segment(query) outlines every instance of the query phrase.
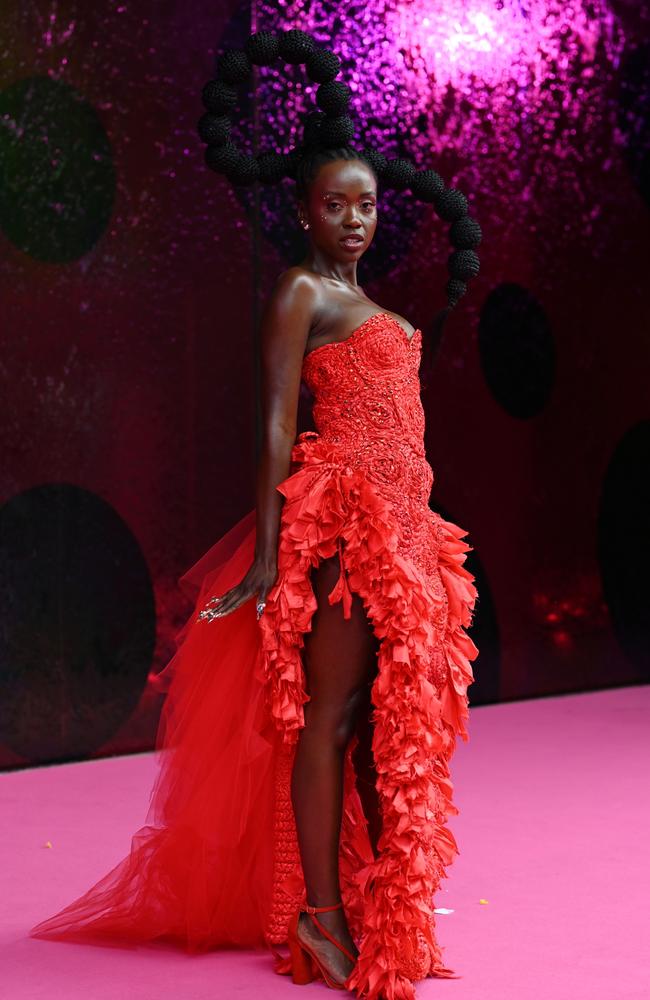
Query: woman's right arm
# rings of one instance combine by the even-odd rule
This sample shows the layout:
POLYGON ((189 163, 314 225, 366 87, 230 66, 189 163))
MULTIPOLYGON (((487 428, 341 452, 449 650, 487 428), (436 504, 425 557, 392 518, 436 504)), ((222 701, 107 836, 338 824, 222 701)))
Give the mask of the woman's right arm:
POLYGON ((263 432, 256 490, 256 543, 253 563, 242 581, 222 596, 217 605, 218 609, 211 617, 221 617, 231 612, 253 596, 264 602, 277 577, 277 558, 281 510, 284 499, 275 487, 289 475, 291 451, 296 440, 298 404, 303 357, 315 310, 316 287, 310 277, 297 269, 289 269, 280 276, 273 289, 263 314, 261 329, 261 400, 263 432))

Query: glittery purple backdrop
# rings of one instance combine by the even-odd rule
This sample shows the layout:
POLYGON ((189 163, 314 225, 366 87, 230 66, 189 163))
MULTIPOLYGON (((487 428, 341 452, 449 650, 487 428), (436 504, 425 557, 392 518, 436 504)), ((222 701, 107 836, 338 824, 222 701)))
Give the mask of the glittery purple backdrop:
MULTIPOLYGON (((153 679, 173 650, 173 637, 189 610, 175 587, 178 576, 255 502, 254 314, 276 273, 302 253, 291 182, 261 190, 262 257, 255 263, 250 235, 251 194, 206 171, 196 130, 200 91, 221 45, 240 45, 251 28, 301 27, 340 53, 359 139, 432 168, 466 192, 484 231, 481 274, 449 322, 424 393, 428 456, 436 474, 432 504, 468 530, 480 599, 473 636, 480 649, 472 702, 635 682, 648 677, 648 495, 644 474, 650 458, 647 277, 650 77, 647 6, 622 0, 395 2, 210 4, 35 2, 5 11, 0 69, 0 296, 3 326, 2 506, 0 510, 2 569, 0 767, 150 747, 160 706, 153 679)), ((383 194, 379 235, 360 269, 365 290, 382 307, 396 310, 426 331, 445 297, 446 227, 407 194, 383 194)), ((313 106, 313 93, 301 67, 262 69, 258 95, 262 149, 293 145, 300 115, 313 106)), ((237 130, 242 144, 251 143, 252 95, 242 92, 237 130)))

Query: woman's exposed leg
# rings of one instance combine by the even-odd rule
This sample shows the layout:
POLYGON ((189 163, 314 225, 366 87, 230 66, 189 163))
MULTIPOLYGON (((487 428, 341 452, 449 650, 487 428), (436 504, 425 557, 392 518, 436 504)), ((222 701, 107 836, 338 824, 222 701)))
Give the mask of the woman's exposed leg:
POLYGON ((376 670, 368 680, 364 690, 364 695, 359 712, 356 733, 358 741, 353 753, 353 760, 356 776, 356 783, 368 826, 368 832, 371 845, 375 858, 378 854, 378 844, 382 829, 381 809, 377 785, 377 775, 372 747, 374 728, 371 718, 372 707, 371 690, 376 674, 376 670))
MULTIPOLYGON (((332 905, 340 900, 338 861, 342 806, 344 753, 357 725, 360 707, 365 700, 368 680, 375 674, 378 644, 359 595, 353 594, 351 618, 345 620, 341 604, 329 605, 327 597, 336 582, 340 568, 338 557, 321 561, 312 574, 312 583, 318 606, 312 621, 312 631, 305 635, 304 661, 307 691, 311 699, 305 706, 305 725, 300 734, 292 776, 292 798, 308 903, 314 906, 332 905)), ((351 962, 319 933, 308 916, 302 915, 300 923, 300 936, 311 944, 337 979, 342 982, 353 968, 351 962)), ((320 921, 352 954, 356 953, 342 910, 317 915, 320 921)))

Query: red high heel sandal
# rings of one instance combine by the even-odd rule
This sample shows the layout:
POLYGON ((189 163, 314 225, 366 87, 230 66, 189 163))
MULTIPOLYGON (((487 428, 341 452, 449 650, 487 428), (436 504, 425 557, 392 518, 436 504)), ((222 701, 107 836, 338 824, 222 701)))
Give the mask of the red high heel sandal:
POLYGON ((288 925, 288 939, 292 968, 292 976, 294 984, 303 985, 310 983, 320 973, 328 987, 336 989, 346 989, 345 984, 341 984, 332 979, 322 962, 309 945, 298 938, 298 929, 300 914, 304 912, 308 913, 320 933, 331 942, 355 964, 357 958, 349 952, 346 947, 336 940, 317 918, 314 914, 333 911, 342 908, 343 904, 340 902, 332 906, 322 907, 314 907, 307 905, 298 909, 288 925))

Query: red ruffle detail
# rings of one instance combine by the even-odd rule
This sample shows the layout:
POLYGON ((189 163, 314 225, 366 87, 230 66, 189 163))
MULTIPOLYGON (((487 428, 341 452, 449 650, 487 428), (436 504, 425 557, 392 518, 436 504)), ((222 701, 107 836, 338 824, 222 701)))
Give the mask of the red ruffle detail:
POLYGON ((434 932, 433 895, 458 849, 453 836, 445 826, 448 816, 455 813, 448 763, 458 734, 467 740, 468 690, 473 678, 470 662, 479 652, 463 629, 470 625, 477 593, 471 575, 462 565, 470 546, 462 541, 465 531, 440 518, 432 535, 432 547, 439 547, 439 567, 448 609, 444 631, 437 631, 432 623, 440 620, 440 597, 418 569, 400 553, 400 540, 390 505, 362 472, 341 464, 336 448, 312 432, 301 436, 292 456, 301 467, 277 487, 287 500, 283 508, 277 584, 269 594, 262 624, 264 658, 271 712, 286 741, 294 741, 304 721, 305 690, 301 651, 316 605, 309 574, 311 567, 339 551, 343 574, 328 600, 347 600, 352 590, 360 595, 380 644, 378 675, 373 688, 375 733, 373 745, 384 826, 377 860, 368 863, 368 846, 357 800, 348 783, 347 806, 356 819, 341 842, 343 892, 352 930, 359 917, 360 956, 348 984, 361 997, 413 1000, 413 981, 427 975, 448 977, 454 974, 443 965, 434 932), (436 687, 430 670, 440 650, 447 666, 444 683, 436 687))

